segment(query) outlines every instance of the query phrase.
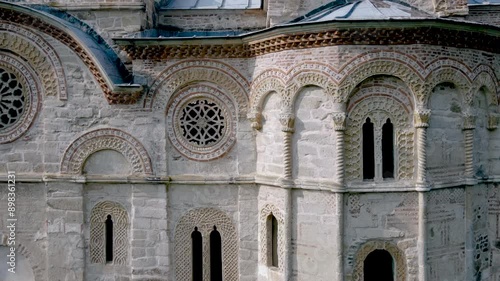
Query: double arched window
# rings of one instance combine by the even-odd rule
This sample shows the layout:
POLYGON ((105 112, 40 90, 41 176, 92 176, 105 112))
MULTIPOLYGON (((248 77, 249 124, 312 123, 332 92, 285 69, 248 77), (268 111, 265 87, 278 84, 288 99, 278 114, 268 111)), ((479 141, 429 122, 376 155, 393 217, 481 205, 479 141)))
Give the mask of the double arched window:
POLYGON ((368 116, 362 128, 363 148, 363 180, 394 178, 394 129, 390 118, 387 118, 385 122, 382 126, 376 126, 368 116))
MULTIPOLYGON (((209 240, 210 238, 210 281, 223 281, 222 258, 222 243, 221 236, 215 225, 210 233, 209 240)), ((192 281, 203 281, 203 238, 201 232, 198 231, 198 227, 195 227, 191 235, 192 241, 192 281)))

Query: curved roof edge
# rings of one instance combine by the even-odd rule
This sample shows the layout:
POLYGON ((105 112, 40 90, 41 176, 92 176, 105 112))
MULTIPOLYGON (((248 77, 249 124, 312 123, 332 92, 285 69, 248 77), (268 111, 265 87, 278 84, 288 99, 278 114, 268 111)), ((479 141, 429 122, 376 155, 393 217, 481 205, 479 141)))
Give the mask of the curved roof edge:
MULTIPOLYGON (((119 93, 112 92, 125 92, 124 95, 127 96, 127 92, 135 92, 143 90, 140 85, 133 85, 133 78, 122 62, 112 48, 106 43, 104 39, 89 26, 81 21, 65 12, 56 9, 41 5, 26 6, 0 0, 0 11, 5 10, 30 16, 42 22, 41 24, 27 20, 21 20, 19 24, 36 29, 53 37, 58 40, 78 54, 80 57, 89 68, 96 67, 98 72, 92 71, 96 79, 103 89, 109 102, 112 103, 121 103, 119 93), (60 40, 66 36, 71 38, 75 42, 67 42, 67 40, 60 40)), ((125 98, 128 104, 132 102, 130 98, 125 98)), ((2 18, 3 20, 12 21, 8 19, 2 18)))

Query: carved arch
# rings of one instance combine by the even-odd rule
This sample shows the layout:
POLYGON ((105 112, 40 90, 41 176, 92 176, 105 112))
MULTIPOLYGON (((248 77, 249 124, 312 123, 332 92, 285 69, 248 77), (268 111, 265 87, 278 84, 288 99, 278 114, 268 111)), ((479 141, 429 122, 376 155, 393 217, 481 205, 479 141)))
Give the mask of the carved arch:
POLYGON ((55 49, 44 39, 40 36, 25 28, 17 24, 8 22, 0 21, 0 49, 4 49, 16 54, 26 60, 32 67, 40 78, 46 95, 55 95, 59 94, 59 97, 62 101, 67 99, 66 83, 64 69, 55 49))
POLYGON ((485 71, 482 71, 476 75, 472 83, 471 88, 470 94, 472 95, 469 99, 473 100, 475 96, 483 86, 487 89, 487 93, 486 97, 487 99, 488 105, 498 105, 498 100, 496 94, 497 90, 497 86, 491 74, 485 71))
POLYGON ((98 151, 107 149, 114 150, 120 153, 127 159, 131 166, 134 174, 143 174, 148 175, 153 173, 150 157, 144 147, 139 141, 129 134, 117 129, 98 129, 87 133, 74 140, 66 150, 63 156, 61 164, 61 173, 66 174, 81 174, 86 159, 92 154, 98 151))
POLYGON ((262 73, 253 81, 251 86, 250 107, 250 113, 254 114, 257 113, 261 114, 262 108, 263 103, 269 93, 276 92, 281 97, 285 88, 285 80, 286 74, 280 70, 276 69, 272 69, 266 71, 262 73))
POLYGON ((390 253, 394 260, 396 280, 394 281, 406 281, 406 275, 407 271, 406 258, 404 252, 394 244, 388 241, 369 241, 364 243, 356 253, 355 258, 352 279, 354 281, 364 281, 364 262, 368 255, 375 250, 384 250, 390 253))
POLYGON ((304 87, 309 86, 316 86, 322 88, 324 92, 328 95, 334 96, 337 87, 335 82, 325 73, 321 72, 314 72, 305 70, 295 74, 294 76, 290 77, 287 83, 285 94, 283 100, 286 112, 292 112, 296 100, 300 92, 304 87))
POLYGON ((467 74, 455 68, 449 67, 442 67, 430 72, 425 81, 427 95, 424 101, 424 106, 426 107, 429 101, 432 90, 438 85, 446 82, 454 84, 458 89, 462 96, 462 100, 465 104, 470 105, 472 101, 471 97, 469 93, 471 88, 471 81, 467 74))
POLYGON ((106 236, 105 231, 105 223, 108 215, 111 216, 113 223, 113 264, 122 265, 128 264, 129 232, 130 227, 128 213, 122 205, 118 203, 110 201, 103 201, 96 204, 92 209, 90 219, 90 239, 89 243, 90 253, 90 258, 92 263, 106 264, 105 247, 106 236))
MULTIPOLYGON (((44 262, 35 256, 30 249, 23 244, 16 241, 16 254, 20 254, 25 258, 27 259, 30 265, 34 275, 35 281, 42 281, 46 280, 44 275, 44 271, 42 267, 43 265, 44 262), (35 263, 35 261, 39 261, 39 264, 35 263)), ((8 236, 9 235, 0 233, 0 246, 10 247, 7 242, 8 238, 8 236)))
POLYGON ((210 257, 209 248, 210 242, 209 236, 215 225, 222 238, 222 253, 223 275, 223 280, 238 280, 239 276, 238 265, 238 242, 236 229, 232 221, 225 212, 212 208, 197 208, 189 211, 181 217, 175 228, 174 241, 175 273, 175 280, 180 281, 188 281, 192 280, 192 265, 191 234, 196 226, 203 237, 203 272, 204 280, 210 280, 210 257))
POLYGON ((382 75, 394 76, 400 79, 408 86, 415 101, 415 104, 424 99, 424 92, 422 87, 423 83, 423 79, 421 73, 412 65, 391 59, 375 59, 377 60, 362 61, 357 65, 349 65, 349 71, 345 70, 341 70, 342 75, 342 79, 339 83, 338 95, 335 99, 339 102, 346 102, 353 93, 354 88, 371 76, 382 75))
POLYGON ((249 103, 249 84, 245 78, 236 70, 228 65, 217 61, 209 60, 189 60, 180 62, 169 67, 157 76, 146 96, 144 106, 150 108, 157 110, 166 110, 168 102, 173 94, 186 85, 196 82, 210 82, 222 88, 235 99, 238 105, 240 115, 245 115, 247 111, 249 103))
POLYGON ((285 267, 285 222, 283 213, 277 207, 272 204, 267 204, 262 207, 260 214, 260 237, 259 241, 260 245, 260 261, 262 264, 267 266, 269 263, 268 257, 268 253, 270 245, 268 243, 270 234, 268 230, 267 221, 268 217, 272 214, 276 219, 278 223, 278 267, 280 272, 283 272, 285 267))

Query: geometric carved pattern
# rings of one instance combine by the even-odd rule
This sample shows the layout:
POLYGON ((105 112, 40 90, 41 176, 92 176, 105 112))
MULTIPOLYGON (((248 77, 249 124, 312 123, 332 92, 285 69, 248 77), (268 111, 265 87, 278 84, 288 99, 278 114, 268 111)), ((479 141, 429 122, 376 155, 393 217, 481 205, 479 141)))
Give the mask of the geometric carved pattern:
POLYGON ((364 281, 364 262, 368 255, 372 252, 376 250, 384 250, 388 252, 392 257, 394 262, 393 266, 395 274, 395 281, 406 281, 406 260, 404 252, 391 242, 385 241, 369 241, 364 243, 361 247, 357 252, 355 258, 355 263, 353 271, 353 281, 364 281))
POLYGON ((277 243, 278 255, 278 267, 280 272, 284 272, 285 248, 285 226, 284 217, 282 213, 278 208, 271 204, 267 204, 261 209, 260 216, 260 229, 259 233, 260 235, 259 239, 260 249, 260 260, 261 264, 268 266, 271 264, 272 255, 271 250, 272 252, 272 233, 271 228, 269 224, 268 218, 271 214, 275 217, 278 223, 277 243))
POLYGON ((113 223, 113 264, 122 265, 126 265, 128 258, 128 245, 129 241, 128 237, 129 225, 129 221, 127 211, 119 203, 108 201, 104 201, 96 204, 91 211, 90 224, 90 257, 92 263, 106 264, 105 247, 106 235, 105 230, 106 226, 105 223, 108 215, 110 215, 113 223))
POLYGON ((27 29, 17 24, 0 21, 0 49, 4 49, 17 54, 28 62, 36 72, 43 85, 45 95, 55 95, 59 94, 59 97, 62 101, 67 99, 66 83, 64 70, 57 54, 53 47, 40 36, 27 29))
POLYGON ((39 82, 37 78, 33 73, 31 68, 22 61, 11 56, 0 52, 0 143, 6 143, 11 142, 18 138, 28 130, 34 119, 38 110, 39 104, 39 89, 38 91, 39 82))
POLYGON ((202 236, 203 252, 203 280, 207 281, 210 280, 210 235, 215 225, 221 236, 222 240, 222 257, 223 281, 235 281, 239 279, 238 262, 238 243, 236 230, 230 218, 223 212, 219 210, 211 208, 198 208, 188 212, 180 219, 175 228, 174 240, 175 278, 176 281, 188 281, 192 280, 192 240, 191 235, 196 226, 202 236))
MULTIPOLYGON (((368 116, 375 124, 375 128, 381 128, 383 123, 390 117, 394 125, 396 142, 394 154, 395 164, 395 179, 408 179, 412 178, 414 173, 413 154, 414 133, 410 122, 412 114, 407 110, 411 110, 395 98, 373 95, 365 96, 360 102, 355 104, 348 113, 346 136, 346 178, 349 180, 357 180, 362 179, 362 147, 361 143, 362 139, 362 126, 368 116)), ((377 149, 375 152, 376 163, 381 162, 381 150, 377 149)), ((377 137, 377 133, 375 139, 381 139, 381 135, 377 137)), ((376 141, 377 146, 379 142, 376 141)))
POLYGON ((66 174, 81 174, 86 159, 92 154, 101 150, 114 150, 122 154, 128 161, 132 168, 133 174, 144 174, 149 175, 153 173, 150 158, 146 150, 140 142, 129 134, 117 129, 98 129, 87 133, 74 140, 64 153, 61 164, 61 173, 66 174))
POLYGON ((155 110, 165 110, 172 95, 179 91, 183 87, 194 82, 208 82, 216 85, 235 101, 235 103, 238 107, 239 114, 245 115, 248 108, 248 101, 249 85, 245 78, 236 70, 230 66, 217 61, 207 60, 187 60, 173 65, 169 67, 157 76, 146 95, 144 103, 144 108, 152 108, 155 110))
POLYGON ((206 161, 218 158, 222 156, 231 149, 236 140, 236 132, 237 116, 236 109, 232 100, 216 88, 201 84, 198 84, 191 87, 185 88, 181 92, 174 96, 168 107, 167 116, 167 132, 170 140, 174 147, 182 154, 190 159, 201 161, 206 161))

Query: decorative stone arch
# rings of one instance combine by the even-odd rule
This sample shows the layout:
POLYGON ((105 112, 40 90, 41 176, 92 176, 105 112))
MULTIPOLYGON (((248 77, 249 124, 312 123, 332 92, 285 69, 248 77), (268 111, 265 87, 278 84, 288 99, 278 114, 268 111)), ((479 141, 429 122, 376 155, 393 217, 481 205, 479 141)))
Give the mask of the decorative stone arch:
POLYGON ((290 107, 284 111, 288 111, 293 112, 294 105, 299 94, 302 89, 307 86, 316 86, 322 88, 324 92, 328 95, 335 96, 335 92, 337 87, 334 81, 327 74, 322 72, 310 71, 305 70, 297 73, 288 80, 286 86, 287 91, 284 92, 283 103, 285 107, 290 107))
POLYGON ((0 21, 0 48, 16 54, 26 60, 32 67, 40 78, 46 95, 59 95, 59 99, 63 100, 67 100, 66 82, 64 70, 56 51, 45 39, 20 25, 4 21, 0 21))
POLYGON ((272 69, 266 71, 258 76, 252 83, 251 87, 250 106, 250 113, 261 113, 263 103, 269 93, 274 92, 281 96, 285 88, 285 79, 286 74, 280 70, 276 69, 272 69))
POLYGON ((497 90, 497 86, 494 79, 489 72, 483 71, 475 76, 472 83, 470 94, 473 96, 469 99, 473 100, 474 96, 478 93, 481 88, 483 87, 487 89, 487 93, 486 97, 487 99, 488 105, 492 106, 494 105, 498 105, 498 99, 496 95, 497 90))
POLYGON ((384 250, 390 253, 390 254, 394 260, 395 268, 395 281, 406 281, 407 270, 406 259, 404 252, 394 244, 388 241, 369 241, 364 243, 357 252, 355 256, 354 266, 353 270, 352 279, 354 281, 364 281, 364 262, 368 255, 375 250, 384 250))
POLYGON ((432 71, 431 71, 425 80, 426 90, 426 97, 423 101, 424 107, 427 107, 433 89, 438 85, 446 82, 454 84, 458 89, 462 96, 462 100, 465 105, 470 105, 472 101, 472 97, 469 95, 471 87, 471 81, 468 75, 460 70, 450 67, 445 66, 432 71))
POLYGON ((415 100, 415 104, 424 99, 423 84, 423 68, 416 61, 409 57, 395 52, 379 52, 375 54, 368 53, 346 64, 339 72, 338 92, 335 98, 337 102, 346 102, 352 93, 353 89, 363 81, 371 76, 382 75, 395 76, 402 80, 409 88, 415 100))
POLYGON ((128 213, 122 205, 118 203, 110 201, 103 201, 96 204, 92 209, 90 217, 90 239, 89 243, 90 255, 90 259, 92 263, 106 264, 105 247, 106 236, 105 229, 105 223, 109 214, 111 216, 113 223, 113 264, 118 265, 128 265, 129 247, 129 232, 130 226, 128 213))
MULTIPOLYGON (((4 22, 18 24, 48 35, 70 48, 82 61, 85 64, 100 86, 107 100, 110 104, 114 104, 118 103, 127 104, 135 103, 141 93, 137 91, 122 90, 114 86, 106 72, 104 71, 102 66, 85 44, 81 43, 81 39, 64 24, 67 24, 57 17, 51 17, 46 14, 33 9, 16 4, 7 2, 0 2, 0 17, 4 22)), ((97 37, 101 37, 95 32, 88 38, 97 37)), ((90 29, 88 25, 82 26, 82 31, 86 32, 85 28, 90 29)), ((75 18, 70 19, 75 21, 75 18)))
POLYGON ((81 174, 86 160, 90 155, 98 151, 105 150, 114 150, 120 153, 127 159, 130 164, 134 174, 138 174, 149 175, 153 173, 150 157, 144 147, 139 141, 129 134, 117 129, 103 128, 105 129, 99 129, 86 133, 73 141, 64 153, 61 164, 61 174, 81 174))
POLYGON ((223 280, 234 281, 238 280, 239 276, 238 265, 238 242, 236 229, 231 219, 223 211, 212 208, 197 208, 189 211, 181 217, 175 228, 174 240, 175 280, 180 281, 188 281, 192 280, 192 246, 191 235, 196 226, 202 236, 203 242, 203 280, 210 280, 210 243, 209 236, 215 225, 221 236, 222 244, 223 280))
POLYGON ((186 60, 173 65, 169 67, 157 76, 146 96, 143 106, 157 110, 166 110, 167 105, 173 94, 186 85, 196 82, 210 82, 220 87, 232 97, 238 103, 239 114, 243 116, 246 114, 249 103, 248 96, 249 92, 249 84, 245 78, 236 70, 228 65, 217 61, 209 60, 186 60))
POLYGON ((270 215, 273 215, 276 219, 278 223, 278 268, 280 272, 284 272, 285 264, 285 222, 283 213, 275 206, 272 204, 267 204, 262 207, 260 214, 260 229, 259 233, 260 255, 260 263, 267 266, 269 263, 269 255, 268 255, 270 246, 268 242, 270 241, 269 237, 270 233, 267 225, 267 220, 270 215))
MULTIPOLYGON (((16 252, 19 256, 20 253, 29 263, 32 269, 35 280, 36 281, 42 281, 46 280, 44 274, 43 268, 39 266, 38 265, 38 264, 34 262, 38 260, 27 247, 17 241, 16 242, 16 252)), ((7 242, 8 240, 8 235, 0 233, 0 246, 9 247, 10 247, 7 242)))
POLYGON ((411 122, 412 112, 412 108, 408 107, 400 100, 392 96, 385 96, 370 92, 368 88, 360 90, 367 93, 365 93, 358 96, 359 102, 354 101, 354 106, 352 106, 348 112, 346 135, 346 141, 345 172, 347 180, 362 180, 362 137, 361 133, 363 124, 366 118, 371 114, 382 115, 388 117, 393 121, 395 138, 394 141, 394 153, 395 179, 410 179, 414 176, 413 149, 414 135, 413 126, 411 122))

